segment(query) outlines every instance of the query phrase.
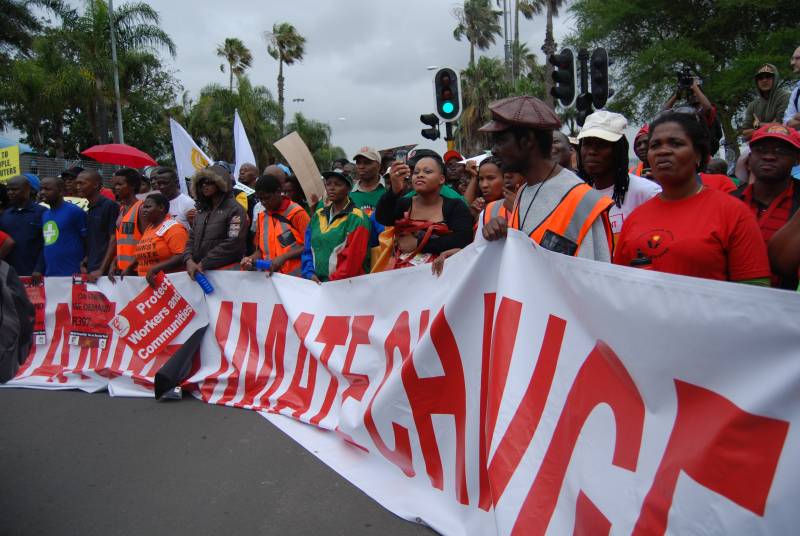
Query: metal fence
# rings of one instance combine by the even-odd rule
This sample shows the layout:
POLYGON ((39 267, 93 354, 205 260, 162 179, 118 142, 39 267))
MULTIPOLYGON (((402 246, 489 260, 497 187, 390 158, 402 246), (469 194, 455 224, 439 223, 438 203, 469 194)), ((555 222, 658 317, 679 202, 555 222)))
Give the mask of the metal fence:
POLYGON ((75 166, 79 166, 85 169, 95 169, 100 173, 105 185, 109 185, 114 172, 122 167, 117 165, 104 164, 91 160, 53 158, 31 153, 24 153, 20 155, 20 166, 23 173, 33 173, 40 177, 53 176, 58 176, 65 170, 75 166))

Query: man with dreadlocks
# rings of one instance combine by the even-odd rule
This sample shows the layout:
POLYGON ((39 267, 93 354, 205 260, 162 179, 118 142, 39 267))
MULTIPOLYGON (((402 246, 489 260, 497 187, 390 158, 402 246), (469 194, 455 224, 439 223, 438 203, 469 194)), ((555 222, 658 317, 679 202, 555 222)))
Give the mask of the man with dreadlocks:
POLYGON ((661 187, 654 182, 628 172, 628 159, 629 145, 624 133, 628 122, 622 115, 606 111, 597 111, 587 117, 582 130, 578 136, 579 143, 578 164, 578 175, 599 192, 612 198, 614 203, 609 212, 609 217, 615 241, 622 229, 625 218, 637 207, 651 198, 661 191, 661 187))

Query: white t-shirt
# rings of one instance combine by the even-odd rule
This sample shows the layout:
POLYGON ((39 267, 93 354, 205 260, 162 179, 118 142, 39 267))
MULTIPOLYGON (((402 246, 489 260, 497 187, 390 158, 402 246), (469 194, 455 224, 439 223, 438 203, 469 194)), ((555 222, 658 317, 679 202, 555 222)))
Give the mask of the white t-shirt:
MULTIPOLYGON (((661 192, 661 188, 657 183, 636 175, 629 174, 630 180, 628 191, 626 192, 624 202, 620 208, 615 204, 609 209, 609 217, 614 237, 616 238, 622 230, 624 221, 630 214, 633 210, 656 195, 661 192)), ((603 189, 596 189, 601 193, 613 199, 614 186, 611 187, 603 189)))
POLYGON ((188 212, 195 209, 195 200, 186 194, 180 193, 179 195, 170 201, 169 213, 174 218, 188 230, 191 228, 187 217, 188 212))

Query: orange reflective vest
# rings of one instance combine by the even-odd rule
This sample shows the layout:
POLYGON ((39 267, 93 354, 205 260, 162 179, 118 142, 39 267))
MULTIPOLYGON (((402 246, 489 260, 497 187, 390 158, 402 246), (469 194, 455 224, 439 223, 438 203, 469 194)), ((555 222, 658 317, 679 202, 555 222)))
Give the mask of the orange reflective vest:
POLYGON ((644 163, 640 161, 638 165, 634 166, 629 169, 629 173, 632 174, 639 176, 644 177, 644 163))
POLYGON ((502 217, 508 221, 509 219, 509 214, 507 209, 505 208, 503 199, 491 202, 485 206, 483 213, 483 225, 486 225, 488 222, 497 217, 502 217))
POLYGON ((136 260, 135 253, 136 246, 141 238, 143 234, 139 229, 138 213, 143 201, 136 201, 130 208, 121 215, 116 231, 116 237, 117 265, 120 270, 124 270, 130 266, 136 260))
MULTIPOLYGON (((539 245, 545 233, 549 230, 576 243, 577 247, 575 255, 580 251, 580 246, 597 218, 601 218, 604 225, 610 253, 613 253, 613 237, 608 212, 613 204, 613 200, 599 193, 587 184, 578 184, 571 188, 543 222, 528 236, 539 245)), ((520 230, 519 199, 518 195, 509 223, 509 227, 520 230)))
MULTIPOLYGON (((304 244, 304 230, 296 229, 291 222, 292 218, 299 212, 306 212, 298 203, 290 202, 285 211, 269 213, 265 211, 259 213, 256 240, 262 259, 267 260, 275 258, 293 249, 298 244, 304 244)), ((301 276, 301 258, 285 261, 278 272, 296 276, 301 276)))

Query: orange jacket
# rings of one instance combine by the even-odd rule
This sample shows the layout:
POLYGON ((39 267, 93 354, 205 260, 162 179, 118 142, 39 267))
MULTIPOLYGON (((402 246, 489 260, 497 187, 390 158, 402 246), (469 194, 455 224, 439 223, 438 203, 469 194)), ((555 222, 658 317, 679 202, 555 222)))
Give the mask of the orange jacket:
POLYGON ((509 219, 509 214, 504 205, 504 199, 500 199, 489 203, 485 207, 483 213, 483 225, 486 225, 488 222, 497 217, 502 217, 508 221, 509 219))
POLYGON ((136 259, 135 254, 136 246, 140 240, 143 234, 139 229, 139 222, 138 217, 139 209, 142 205, 142 201, 136 201, 130 208, 121 215, 116 231, 116 235, 117 265, 120 270, 124 270, 130 266, 136 259))
MULTIPOLYGON (((588 184, 579 184, 571 188, 551 214, 529 235, 538 245, 548 230, 577 243, 576 256, 584 239, 597 219, 602 218, 608 242, 609 252, 613 254, 613 235, 608 215, 608 211, 613 204, 611 199, 601 195, 588 184)), ((520 230, 520 223, 518 198, 510 218, 509 227, 520 230)))
MULTIPOLYGON (((271 212, 266 211, 259 213, 255 239, 261 258, 266 260, 273 259, 295 248, 297 244, 303 245, 304 241, 306 228, 309 222, 309 217, 307 213, 298 203, 288 202, 280 211, 271 212)), ((287 260, 278 271, 285 274, 300 276, 301 268, 301 258, 287 260)))

